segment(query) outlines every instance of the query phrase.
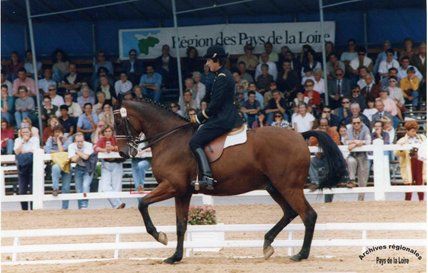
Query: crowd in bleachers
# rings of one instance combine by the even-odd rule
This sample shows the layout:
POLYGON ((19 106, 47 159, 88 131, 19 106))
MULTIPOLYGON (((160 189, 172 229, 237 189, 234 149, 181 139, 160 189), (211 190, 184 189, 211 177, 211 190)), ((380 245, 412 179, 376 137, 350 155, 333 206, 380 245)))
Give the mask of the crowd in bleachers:
MULTIPOLYGON (((148 61, 139 59, 136 49, 130 50, 129 59, 118 63, 109 61, 102 50, 95 55, 91 75, 81 75, 77 64, 72 62, 63 50, 56 50, 50 65, 39 62, 33 67, 31 51, 27 51, 22 62, 18 53, 13 52, 8 62, 3 63, 1 72, 2 144, 2 154, 17 154, 19 168, 20 192, 24 193, 31 189, 31 177, 21 171, 26 169, 33 149, 40 147, 39 139, 47 153, 58 153, 51 169, 54 196, 60 192, 58 181, 62 180, 62 192, 70 192, 71 171, 66 167, 69 159, 76 164, 75 171, 76 189, 80 192, 87 192, 94 171, 88 159, 95 153, 117 150, 112 109, 124 100, 148 97, 157 102, 168 102, 172 111, 190 119, 209 104, 209 95, 215 76, 205 65, 196 48, 188 47, 186 57, 181 59, 182 79, 178 79, 176 59, 170 55, 169 45, 162 45, 162 56, 148 61), (182 96, 167 101, 164 96, 167 90, 177 90, 179 80, 183 82, 184 88, 182 96), (37 93, 41 102, 40 109, 43 131, 41 136, 38 126, 37 93), (38 87, 33 81, 38 76, 38 87)), ((347 157, 350 174, 349 180, 345 185, 350 187, 366 185, 369 171, 368 153, 353 153, 352 149, 380 138, 386 143, 396 143, 398 129, 403 127, 407 112, 422 109, 426 99, 426 43, 414 45, 412 39, 405 39, 401 49, 393 49, 389 41, 385 41, 382 50, 372 59, 365 49, 350 38, 346 49, 342 51, 336 50, 332 42, 326 42, 327 65, 324 69, 321 55, 306 44, 298 55, 285 46, 277 53, 270 42, 266 43, 261 54, 253 54, 254 48, 250 43, 245 45, 243 55, 229 57, 227 67, 232 71, 235 82, 236 103, 250 128, 273 126, 304 132, 314 129, 326 131, 337 144, 349 145, 350 153, 347 157), (327 74, 324 79, 323 68, 327 74)), ((122 163, 113 160, 103 160, 99 191, 121 190, 122 163)), ((412 168, 402 166, 402 175, 406 183, 422 184, 422 178, 413 172, 423 172, 420 163, 410 163, 412 168)), ((408 121, 405 125, 404 137, 409 144, 423 142, 424 135, 408 133, 420 129, 416 121, 408 121)), ((322 174, 324 162, 320 154, 312 159, 310 174, 314 189, 322 174)), ((136 190, 143 190, 144 171, 149 168, 148 162, 141 160, 133 162, 133 166, 142 166, 134 175, 136 190)), ((397 153, 401 163, 415 160, 407 153, 397 153)), ((111 199, 112 207, 121 208, 125 205, 118 199, 111 199)), ((79 200, 79 208, 87 208, 87 202, 79 200)), ((62 208, 69 207, 66 200, 62 208)))

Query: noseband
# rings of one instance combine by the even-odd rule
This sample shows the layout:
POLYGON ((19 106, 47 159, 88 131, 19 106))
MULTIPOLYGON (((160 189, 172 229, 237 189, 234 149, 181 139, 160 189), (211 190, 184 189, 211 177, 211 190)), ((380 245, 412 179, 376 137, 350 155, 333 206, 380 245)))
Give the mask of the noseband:
MULTIPOLYGON (((130 123, 128 117, 126 108, 123 107, 118 110, 114 110, 113 113, 114 116, 119 115, 124 124, 125 130, 125 135, 116 135, 116 139, 125 139, 129 147, 136 152, 139 151, 138 145, 142 143, 146 143, 140 150, 144 150, 152 146, 158 142, 180 130, 181 129, 189 127, 193 124, 187 123, 183 125, 178 126, 167 131, 163 132, 157 134, 152 137, 148 138, 145 137, 142 139, 133 135, 132 131, 137 132, 130 123)), ((130 150, 129 154, 133 157, 132 154, 130 150)))

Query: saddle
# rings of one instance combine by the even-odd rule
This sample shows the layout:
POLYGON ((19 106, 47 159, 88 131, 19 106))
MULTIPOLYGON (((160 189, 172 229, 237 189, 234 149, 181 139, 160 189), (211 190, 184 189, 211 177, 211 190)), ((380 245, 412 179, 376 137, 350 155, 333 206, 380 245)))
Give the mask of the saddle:
POLYGON ((218 137, 205 146, 204 150, 209 162, 211 163, 214 162, 220 158, 225 148, 236 145, 245 143, 247 140, 247 127, 245 124, 240 127, 232 129, 231 131, 218 137))

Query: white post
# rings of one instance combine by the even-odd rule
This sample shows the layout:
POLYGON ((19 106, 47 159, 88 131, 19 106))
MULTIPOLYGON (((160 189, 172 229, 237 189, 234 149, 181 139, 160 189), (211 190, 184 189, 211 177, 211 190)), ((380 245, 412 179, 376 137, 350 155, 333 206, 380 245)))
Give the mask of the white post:
MULTIPOLYGON (((185 251, 186 251, 185 253, 186 257, 189 257, 191 253, 191 249, 187 247, 186 247, 185 251)), ((187 231, 186 234, 186 241, 189 242, 190 242, 191 239, 190 232, 191 231, 187 231)))
POLYGON ((19 237, 14 237, 13 245, 14 247, 14 252, 12 254, 12 262, 17 262, 18 257, 18 253, 16 251, 16 247, 18 247, 20 243, 19 237))
MULTIPOLYGON (((384 169, 384 181, 383 186, 385 193, 387 190, 387 189, 391 187, 390 175, 391 173, 390 160, 389 153, 385 154, 385 152, 384 150, 383 160, 385 168, 384 169)), ((393 151, 388 151, 391 152, 393 151)))
MULTIPOLYGON (((292 256, 293 254, 293 247, 289 247, 288 250, 288 256, 292 256)), ((288 239, 290 242, 293 238, 292 231, 289 231, 288 234, 288 239)))
POLYGON ((45 181, 44 172, 44 160, 45 154, 43 149, 38 149, 34 152, 33 157, 33 187, 32 185, 33 191, 33 209, 43 209, 44 186, 45 181))
POLYGON ((202 203, 205 205, 213 206, 214 205, 213 198, 212 196, 207 195, 203 195, 202 198, 202 203))
POLYGON ((323 74, 324 81, 325 99, 325 104, 329 106, 329 100, 328 95, 329 97, 329 92, 327 88, 327 67, 326 58, 327 58, 326 54, 325 43, 325 39, 324 34, 325 36, 324 25, 324 19, 323 4, 323 0, 319 0, 320 23, 321 29, 321 38, 322 54, 323 74))
POLYGON ((179 47, 179 39, 180 41, 179 35, 179 31, 177 17, 176 4, 175 0, 171 0, 172 5, 172 9, 174 26, 176 37, 176 53, 177 67, 178 77, 179 91, 180 99, 183 95, 183 85, 182 80, 181 61, 179 47))
MULTIPOLYGON (((363 230, 362 233, 362 239, 365 240, 367 239, 367 230, 363 230)), ((362 252, 365 252, 367 249, 367 247, 365 246, 363 247, 362 248, 362 252)))
POLYGON ((120 232, 116 233, 115 240, 115 244, 114 259, 118 259, 119 257, 119 250, 118 245, 120 242, 120 233, 118 233, 120 232))
POLYGON ((379 139, 375 139, 373 142, 373 167, 375 196, 374 196, 376 201, 384 201, 385 199, 385 178, 384 176, 385 172, 384 168, 390 168, 387 166, 385 166, 384 157, 383 140, 379 139))

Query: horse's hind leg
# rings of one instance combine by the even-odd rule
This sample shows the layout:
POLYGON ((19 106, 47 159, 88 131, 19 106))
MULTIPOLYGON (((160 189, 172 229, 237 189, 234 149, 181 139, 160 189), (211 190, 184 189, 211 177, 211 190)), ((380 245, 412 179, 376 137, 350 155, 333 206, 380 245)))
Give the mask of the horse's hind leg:
POLYGON ((152 221, 148 211, 148 206, 153 203, 158 202, 169 199, 175 195, 175 191, 169 182, 170 181, 162 181, 155 189, 145 196, 139 199, 139 203, 138 208, 142 216, 147 232, 155 238, 159 242, 167 246, 168 240, 166 234, 162 232, 158 232, 152 221))
POLYGON ((305 232, 303 244, 302 248, 299 253, 291 257, 292 260, 297 261, 308 258, 313 237, 314 230, 317 217, 317 214, 307 201, 305 197, 302 189, 285 189, 281 193, 285 198, 294 211, 296 211, 301 218, 305 226, 305 232))
POLYGON ((266 189, 271 196, 281 207, 284 213, 283 217, 279 221, 279 222, 272 227, 265 235, 263 250, 264 258, 267 259, 274 253, 274 249, 271 245, 277 236, 284 228, 286 226, 298 215, 281 195, 273 186, 269 184, 266 189))

